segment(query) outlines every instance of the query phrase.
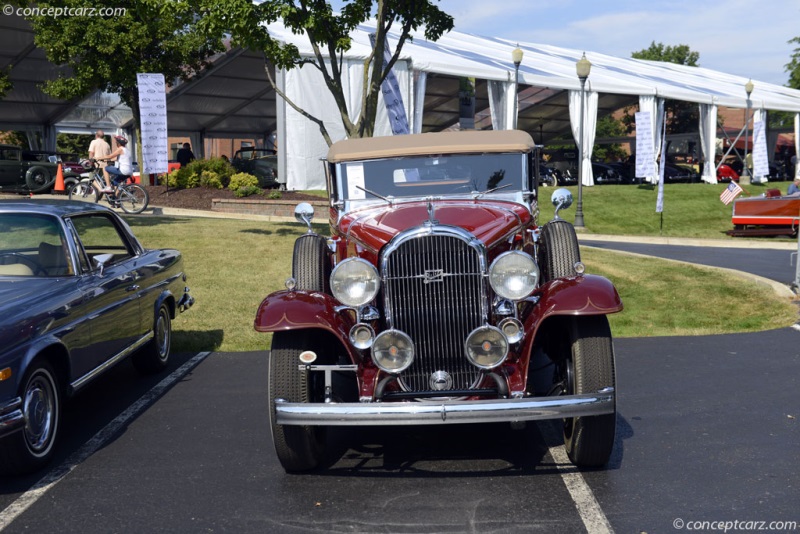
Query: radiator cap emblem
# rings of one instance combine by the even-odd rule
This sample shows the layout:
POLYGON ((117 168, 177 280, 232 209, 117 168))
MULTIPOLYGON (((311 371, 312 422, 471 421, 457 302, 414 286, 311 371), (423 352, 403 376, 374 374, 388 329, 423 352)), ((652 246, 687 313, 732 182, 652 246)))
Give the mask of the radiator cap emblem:
POLYGON ((445 390, 452 389, 453 380, 450 374, 445 371, 436 371, 431 375, 429 383, 432 390, 440 391, 445 390))

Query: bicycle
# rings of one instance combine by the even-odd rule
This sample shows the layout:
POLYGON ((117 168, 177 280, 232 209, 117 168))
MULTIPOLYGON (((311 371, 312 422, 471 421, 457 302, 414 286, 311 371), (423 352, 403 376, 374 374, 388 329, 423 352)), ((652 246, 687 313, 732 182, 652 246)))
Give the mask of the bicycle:
POLYGON ((143 187, 134 183, 128 183, 132 177, 127 175, 112 179, 112 186, 115 192, 108 194, 102 192, 106 185, 100 165, 95 160, 87 160, 83 162, 83 167, 90 171, 90 176, 82 180, 69 189, 69 200, 86 200, 93 197, 96 204, 104 195, 112 208, 120 208, 128 214, 139 214, 147 208, 149 201, 149 195, 143 187))

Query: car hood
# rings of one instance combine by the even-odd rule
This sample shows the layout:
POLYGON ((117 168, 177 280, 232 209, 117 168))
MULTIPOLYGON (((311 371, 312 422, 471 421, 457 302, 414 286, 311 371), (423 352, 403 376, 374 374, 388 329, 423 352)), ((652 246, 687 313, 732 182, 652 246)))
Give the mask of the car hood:
POLYGON ((35 322, 46 316, 51 312, 63 307, 65 295, 74 287, 73 283, 64 279, 46 278, 0 278, 0 347, 4 347, 18 341, 19 336, 24 335, 19 329, 31 321, 35 322))
MULTIPOLYGON (((446 201, 433 201, 430 205, 433 209, 432 218, 436 224, 459 227, 469 232, 489 247, 531 223, 531 215, 526 207, 514 202, 473 200, 448 200, 446 201)), ((356 211, 347 214, 338 223, 340 233, 376 253, 387 243, 399 233, 405 230, 420 226, 429 220, 428 201, 415 201, 396 204, 390 207, 385 205, 356 211)))

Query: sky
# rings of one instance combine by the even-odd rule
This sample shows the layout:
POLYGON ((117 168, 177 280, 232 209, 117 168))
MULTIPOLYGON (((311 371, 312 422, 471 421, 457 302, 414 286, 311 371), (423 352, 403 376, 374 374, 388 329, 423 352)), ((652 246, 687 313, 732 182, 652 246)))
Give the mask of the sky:
POLYGON ((491 0, 441 0, 438 4, 442 10, 454 17, 456 31, 467 33, 596 52, 619 57, 630 57, 632 52, 648 48, 653 41, 671 46, 684 44, 700 54, 698 65, 711 69, 784 86, 789 79, 784 67, 790 61, 793 50, 800 45, 788 44, 789 39, 800 36, 800 0, 491 0))

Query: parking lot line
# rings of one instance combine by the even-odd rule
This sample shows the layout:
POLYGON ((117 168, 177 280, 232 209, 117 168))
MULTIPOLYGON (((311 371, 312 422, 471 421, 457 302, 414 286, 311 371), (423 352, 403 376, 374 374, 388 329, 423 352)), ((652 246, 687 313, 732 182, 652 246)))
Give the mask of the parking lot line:
POLYGON ((540 424, 540 429, 548 447, 548 451, 574 503, 587 532, 594 534, 613 534, 613 529, 590 488, 579 470, 572 464, 567 455, 561 438, 556 431, 553 424, 540 424))
POLYGON ((61 464, 51 470, 27 491, 21 495, 0 513, 0 532, 4 529, 74 469, 92 455, 125 426, 151 405, 170 387, 205 359, 212 352, 203 352, 197 354, 157 384, 97 433, 77 451, 61 464))

